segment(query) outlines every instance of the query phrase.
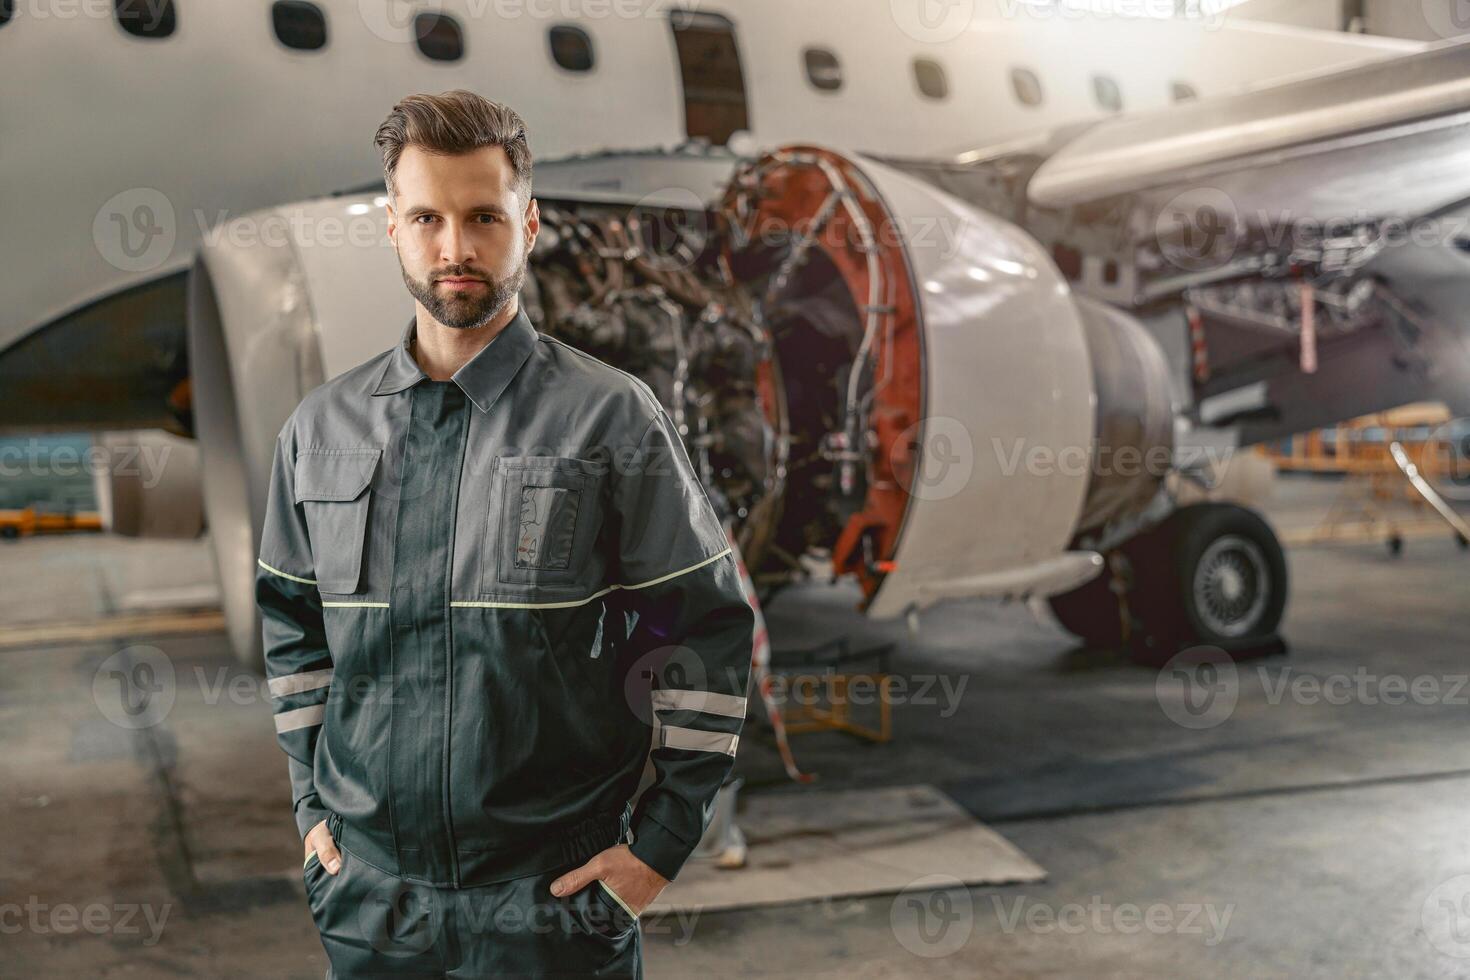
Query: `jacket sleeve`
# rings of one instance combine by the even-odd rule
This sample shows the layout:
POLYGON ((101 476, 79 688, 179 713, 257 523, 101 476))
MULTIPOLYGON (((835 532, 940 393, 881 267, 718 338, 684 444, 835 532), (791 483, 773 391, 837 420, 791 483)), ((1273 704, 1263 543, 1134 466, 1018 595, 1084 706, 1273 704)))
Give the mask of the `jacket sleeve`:
POLYGON ((295 450, 292 423, 289 419, 276 441, 256 575, 256 600, 261 612, 265 666, 277 740, 287 755, 295 819, 302 837, 328 814, 318 801, 314 779, 314 752, 323 721, 334 666, 326 642, 321 601, 313 574, 312 553, 302 507, 295 502, 294 482, 295 450))
POLYGON ((655 725, 651 756, 656 778, 639 800, 632 817, 632 852, 666 879, 673 880, 701 838, 709 822, 716 793, 731 769, 745 715, 755 615, 745 595, 732 547, 668 414, 660 408, 628 462, 615 468, 613 503, 618 519, 618 565, 635 649, 668 655, 658 667, 650 701, 655 725))

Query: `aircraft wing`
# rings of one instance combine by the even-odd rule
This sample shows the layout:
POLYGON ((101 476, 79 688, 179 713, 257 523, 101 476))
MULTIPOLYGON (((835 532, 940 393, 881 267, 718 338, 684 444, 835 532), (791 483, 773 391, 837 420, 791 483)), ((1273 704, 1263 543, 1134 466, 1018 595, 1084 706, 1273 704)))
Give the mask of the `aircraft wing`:
POLYGON ((1470 41, 1451 41, 1409 55, 1112 120, 1090 128, 1046 159, 1027 186, 1030 205, 1046 209, 1074 207, 1108 198, 1188 186, 1211 185, 1227 192, 1240 212, 1292 210, 1297 216, 1339 217, 1365 209, 1381 214, 1420 215, 1470 194, 1470 41))

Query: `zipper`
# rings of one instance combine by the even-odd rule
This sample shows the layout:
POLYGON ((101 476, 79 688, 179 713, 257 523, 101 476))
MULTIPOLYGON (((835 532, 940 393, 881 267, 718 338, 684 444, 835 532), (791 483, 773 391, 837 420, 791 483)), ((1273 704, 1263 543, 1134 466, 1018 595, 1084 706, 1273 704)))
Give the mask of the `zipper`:
POLYGON ((446 559, 444 607, 446 640, 445 702, 443 739, 442 796, 447 845, 450 859, 452 884, 456 889, 462 884, 456 839, 453 828, 452 811, 450 750, 452 725, 454 662, 453 592, 454 578, 454 557, 457 539, 458 505, 462 487, 464 462, 467 451, 469 432, 473 419, 470 413, 471 401, 465 396, 459 410, 463 428, 459 453, 459 467, 456 477, 454 497, 449 510, 454 517, 450 523, 450 535, 446 559))

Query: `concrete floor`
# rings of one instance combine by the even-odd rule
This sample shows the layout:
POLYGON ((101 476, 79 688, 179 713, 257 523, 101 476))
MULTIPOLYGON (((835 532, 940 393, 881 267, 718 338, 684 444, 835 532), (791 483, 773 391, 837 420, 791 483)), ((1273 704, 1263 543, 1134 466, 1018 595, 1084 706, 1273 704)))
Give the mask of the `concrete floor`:
MULTIPOLYGON (((894 709, 895 742, 878 747, 823 733, 796 737, 798 759, 826 787, 935 783, 1025 851, 1050 872, 1042 885, 964 889, 929 881, 906 893, 644 923, 650 977, 766 975, 1084 977, 1470 976, 1470 689, 1464 626, 1467 556, 1447 536, 1411 542, 1398 560, 1378 545, 1297 548, 1288 553, 1294 593, 1284 631, 1292 652, 1216 679, 1217 699, 1204 712, 1178 679, 1079 648, 1025 605, 968 604, 929 611, 916 638, 900 624, 868 624, 853 612, 854 591, 813 586, 786 594, 767 613, 778 646, 800 646, 841 633, 899 643, 894 668, 916 696, 894 709)), ((286 809, 287 785, 259 680, 235 668, 220 633, 202 633, 0 650, 0 976, 321 976, 327 966, 301 892, 299 845, 286 809), (157 724, 141 725, 123 710, 115 670, 174 696, 157 724)), ((71 537, 0 547, 0 623, 77 620, 114 613, 142 578, 160 587, 197 585, 209 562, 200 545, 71 537)), ((748 794, 802 792, 785 780, 765 730, 752 723, 738 763, 748 794)), ((1284 482, 1267 511, 1288 524, 1317 514, 1336 488, 1315 480, 1284 482)))

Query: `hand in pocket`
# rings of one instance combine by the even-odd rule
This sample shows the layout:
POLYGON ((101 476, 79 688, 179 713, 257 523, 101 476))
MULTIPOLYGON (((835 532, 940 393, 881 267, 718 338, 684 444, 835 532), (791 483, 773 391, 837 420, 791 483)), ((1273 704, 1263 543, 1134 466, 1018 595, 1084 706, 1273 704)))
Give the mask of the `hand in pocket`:
POLYGON ((308 833, 304 841, 305 851, 305 859, 309 861, 311 855, 315 853, 325 869, 334 876, 341 869, 341 859, 325 819, 317 823, 308 833))

